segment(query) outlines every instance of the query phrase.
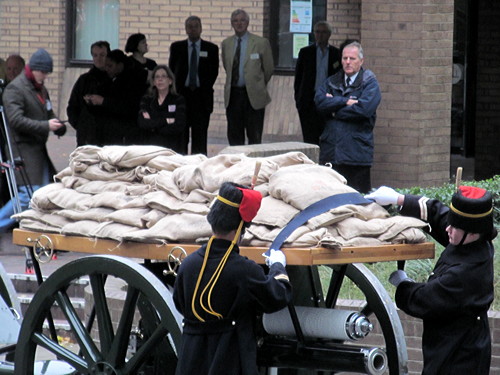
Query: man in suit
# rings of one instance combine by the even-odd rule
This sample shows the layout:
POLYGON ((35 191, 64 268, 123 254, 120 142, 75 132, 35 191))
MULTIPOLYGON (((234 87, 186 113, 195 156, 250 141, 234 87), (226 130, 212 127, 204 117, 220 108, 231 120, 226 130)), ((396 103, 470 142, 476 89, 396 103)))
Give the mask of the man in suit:
POLYGON ((189 134, 191 129, 191 154, 207 154, 207 133, 214 102, 213 93, 213 86, 218 75, 219 65, 219 53, 218 46, 210 42, 201 39, 202 28, 201 19, 196 16, 190 16, 185 21, 185 27, 188 39, 172 43, 170 50, 169 65, 176 78, 176 89, 186 99, 186 124, 184 154, 188 153, 189 134))
POLYGON ((268 40, 248 32, 249 18, 248 14, 242 9, 236 9, 231 16, 231 24, 235 32, 233 36, 226 38, 222 43, 222 55, 223 65, 226 72, 226 79, 224 93, 225 105, 228 124, 227 134, 230 145, 245 145, 245 131, 249 144, 257 144, 261 143, 266 105, 270 103, 271 99, 267 89, 267 85, 273 73, 274 65, 271 47, 268 40))
POLYGON ((294 85, 296 107, 298 111, 302 132, 304 142, 319 145, 319 139, 325 125, 325 121, 324 116, 318 113, 314 101, 316 89, 329 77, 341 69, 341 54, 339 49, 328 44, 332 31, 330 24, 325 21, 319 21, 314 25, 313 32, 314 30, 315 43, 300 50, 296 65, 294 85))

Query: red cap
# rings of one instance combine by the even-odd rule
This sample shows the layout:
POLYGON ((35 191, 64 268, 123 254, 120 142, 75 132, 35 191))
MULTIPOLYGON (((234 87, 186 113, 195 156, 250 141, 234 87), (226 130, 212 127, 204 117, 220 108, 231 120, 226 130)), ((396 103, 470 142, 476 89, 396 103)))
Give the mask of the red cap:
POLYGON ((238 188, 241 192, 242 190, 243 196, 239 208, 240 215, 245 222, 250 222, 256 216, 259 209, 261 205, 262 197, 261 193, 255 190, 248 189, 238 188))

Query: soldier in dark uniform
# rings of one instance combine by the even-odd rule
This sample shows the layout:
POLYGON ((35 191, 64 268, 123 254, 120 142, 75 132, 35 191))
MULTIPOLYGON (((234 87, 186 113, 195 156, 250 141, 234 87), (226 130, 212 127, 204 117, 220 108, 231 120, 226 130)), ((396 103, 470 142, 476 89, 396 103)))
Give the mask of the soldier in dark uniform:
POLYGON ((484 189, 462 185, 453 196, 450 208, 437 200, 409 195, 402 195, 385 186, 365 197, 374 199, 379 204, 401 204, 401 214, 419 218, 429 223, 431 235, 441 244, 446 247, 437 262, 434 269, 426 283, 413 282, 403 270, 394 271, 389 280, 396 288, 396 305, 410 315, 422 319, 424 328, 422 343, 424 362, 423 374, 489 374, 491 355, 491 340, 487 312, 494 298, 493 271, 493 261, 494 249, 492 243, 497 234, 493 224, 493 207, 491 194, 484 189))
POLYGON ((285 307, 291 298, 291 288, 285 268, 286 261, 283 253, 279 250, 271 250, 271 255, 268 259, 269 273, 265 273, 263 267, 239 254, 238 242, 244 231, 244 227, 254 218, 260 206, 262 198, 260 192, 227 182, 222 185, 207 217, 212 228, 213 234, 208 243, 186 258, 181 265, 175 284, 173 297, 177 308, 184 316, 182 345, 178 354, 179 359, 176 374, 196 375, 257 375, 255 323, 257 315, 263 312, 269 313, 277 311, 285 307))

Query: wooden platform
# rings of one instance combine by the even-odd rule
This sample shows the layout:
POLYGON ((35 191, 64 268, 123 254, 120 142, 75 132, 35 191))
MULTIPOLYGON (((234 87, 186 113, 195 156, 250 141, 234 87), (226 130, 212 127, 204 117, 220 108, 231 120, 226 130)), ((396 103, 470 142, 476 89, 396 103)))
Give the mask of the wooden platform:
MULTIPOLYGON (((310 248, 284 248, 288 265, 323 265, 404 260, 434 258, 434 244, 426 242, 418 244, 400 244, 371 247, 346 247, 339 250, 335 250, 318 247, 310 248)), ((33 246, 36 240, 42 235, 49 237, 55 250, 62 250, 96 254, 110 254, 134 258, 161 260, 166 260, 171 250, 177 246, 182 247, 188 254, 200 247, 194 244, 168 244, 162 245, 131 242, 120 243, 112 240, 92 239, 88 237, 68 236, 57 234, 35 232, 16 228, 13 232, 13 243, 22 246, 33 246)), ((263 263, 264 259, 262 255, 268 249, 264 247, 240 247, 241 254, 259 263, 263 263)))

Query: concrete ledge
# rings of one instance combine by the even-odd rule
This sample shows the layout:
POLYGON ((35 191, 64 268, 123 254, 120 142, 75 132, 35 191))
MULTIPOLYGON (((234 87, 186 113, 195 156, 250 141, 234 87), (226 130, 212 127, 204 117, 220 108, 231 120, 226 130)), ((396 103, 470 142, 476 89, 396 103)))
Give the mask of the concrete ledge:
POLYGON ((319 159, 319 146, 301 142, 281 142, 277 143, 270 143, 235 146, 229 146, 221 150, 218 154, 231 154, 242 153, 250 157, 263 157, 287 153, 288 152, 302 152, 314 162, 318 163, 319 159))

